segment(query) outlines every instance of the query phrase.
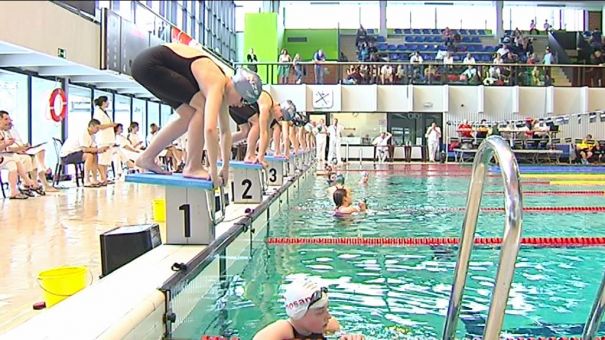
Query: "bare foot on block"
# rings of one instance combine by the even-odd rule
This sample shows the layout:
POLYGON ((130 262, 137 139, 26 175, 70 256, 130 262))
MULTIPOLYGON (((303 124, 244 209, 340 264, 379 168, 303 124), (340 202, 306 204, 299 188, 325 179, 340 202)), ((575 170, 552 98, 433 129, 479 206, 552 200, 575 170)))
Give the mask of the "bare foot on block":
POLYGON ((138 167, 152 172, 158 174, 166 175, 170 175, 171 173, 170 172, 163 169, 158 165, 155 163, 153 159, 147 159, 142 156, 142 155, 136 160, 135 165, 138 167))

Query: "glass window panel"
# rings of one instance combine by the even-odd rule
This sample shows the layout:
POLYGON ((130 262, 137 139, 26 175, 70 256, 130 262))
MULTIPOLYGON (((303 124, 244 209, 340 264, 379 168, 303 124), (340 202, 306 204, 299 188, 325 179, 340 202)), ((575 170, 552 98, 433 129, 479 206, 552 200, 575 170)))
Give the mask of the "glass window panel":
MULTIPOLYGON (((387 126, 386 117, 386 113, 373 113, 369 114, 365 113, 334 113, 332 116, 332 123, 334 118, 338 119, 339 123, 343 128, 343 137, 354 137, 361 138, 369 136, 372 140, 379 135, 381 131, 386 130, 387 126)), ((357 142, 356 144, 361 142, 357 142)))
POLYGON ((114 123, 122 123, 125 131, 129 124, 131 120, 130 115, 130 97, 121 95, 115 95, 115 102, 114 123))
POLYGON ((410 6, 393 3, 388 3, 386 17, 387 15, 387 27, 392 28, 411 28, 410 21, 411 20, 410 13, 410 6))
MULTIPOLYGON (((32 121, 37 123, 32 125, 32 144, 36 144, 45 142, 52 143, 52 138, 62 139, 62 129, 61 124, 54 121, 50 118, 49 101, 50 96, 53 90, 61 87, 61 83, 34 77, 32 79, 32 121)), ((47 152, 45 159, 47 168, 53 168, 57 161, 56 153, 52 152, 47 152)))
MULTIPOLYGON (((437 28, 443 29, 443 28, 448 27, 455 29, 484 29, 495 28, 495 9, 493 6, 475 5, 453 5, 451 6, 435 6, 437 13, 437 28)), ((503 26, 507 26, 505 20, 503 26)))
POLYGON ((143 140, 147 133, 146 112, 146 101, 139 99, 133 99, 133 109, 132 122, 137 122, 139 125, 139 134, 140 140, 143 140))
POLYGON ((152 1, 151 4, 151 9, 156 13, 160 13, 160 5, 161 1, 152 1))
POLYGON ((156 16, 150 11, 146 7, 139 3, 137 3, 136 16, 135 21, 136 25, 145 31, 150 32, 155 31, 155 22, 156 16))
POLYGON ((88 88, 73 85, 69 85, 68 90, 68 114, 67 135, 66 137, 79 134, 86 129, 88 123, 92 117, 92 113, 91 108, 92 108, 91 95, 92 90, 88 88))
POLYGON ((416 28, 435 28, 435 6, 410 6, 410 9, 413 14, 412 16, 411 27, 416 28))
MULTIPOLYGON (((332 28, 336 27, 353 29, 359 27, 360 19, 360 6, 356 3, 324 4, 310 4, 306 2, 289 2, 285 5, 285 28, 296 28, 300 29, 307 28, 332 28), (308 20, 311 16, 315 20, 308 20)), ((375 17, 374 15, 364 16, 371 24, 375 17)), ((372 14, 371 7, 363 6, 363 12, 367 9, 372 14)), ((380 25, 378 25, 368 28, 376 28, 380 25)), ((378 2, 374 4, 378 8, 378 2)))
POLYGON ((172 113, 172 109, 169 105, 161 104, 161 113, 160 126, 165 126, 169 120, 170 117, 172 113))
POLYGON ((5 110, 9 113, 20 136, 24 143, 29 142, 29 133, 28 129, 29 117, 28 86, 28 76, 22 74, 9 72, 0 70, 0 110, 5 110))
POLYGON ((176 16, 176 26, 179 28, 183 29, 183 15, 182 6, 178 5, 176 7, 176 12, 174 16, 176 16))
POLYGON ((591 29, 584 26, 584 10, 578 9, 565 8, 563 11, 563 28, 569 31, 583 31, 591 29))
POLYGON ((147 134, 146 139, 147 144, 150 139, 149 138, 149 133, 150 131, 149 126, 154 123, 159 126, 160 126, 160 104, 156 102, 149 101, 148 104, 148 118, 146 130, 147 134))

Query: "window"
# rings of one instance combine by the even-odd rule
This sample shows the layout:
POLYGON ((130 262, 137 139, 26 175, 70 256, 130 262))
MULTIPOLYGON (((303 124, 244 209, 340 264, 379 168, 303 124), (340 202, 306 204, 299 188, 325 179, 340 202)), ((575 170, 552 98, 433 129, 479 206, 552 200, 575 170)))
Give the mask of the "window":
POLYGON ((81 133, 87 128, 88 123, 92 117, 92 103, 91 98, 92 90, 88 88, 73 85, 69 85, 68 90, 68 106, 67 129, 67 136, 79 135, 81 133))
POLYGON ((168 123, 170 116, 172 113, 172 109, 169 105, 161 104, 161 111, 160 122, 160 126, 164 126, 168 123))
POLYGON ((149 139, 148 137, 150 132, 149 125, 153 124, 154 123, 159 126, 160 126, 160 104, 156 102, 149 101, 148 104, 148 116, 147 125, 145 129, 141 128, 139 129, 144 130, 147 132, 146 141, 150 140, 149 139))
POLYGON ((331 123, 335 117, 338 119, 339 123, 343 128, 343 137, 354 137, 360 139, 357 142, 353 141, 353 144, 360 144, 363 137, 369 136, 372 140, 379 135, 382 130, 386 130, 386 113, 332 113, 331 123))
POLYGON ((369 5, 360 5, 356 2, 352 3, 342 2, 339 4, 310 4, 306 2, 288 2, 284 4, 285 20, 285 28, 295 28, 299 29, 310 28, 332 28, 337 27, 348 29, 358 28, 360 23, 360 18, 369 26, 366 28, 379 28, 379 20, 376 19, 376 15, 379 11, 378 3, 375 3, 376 11, 373 11, 369 5), (309 20, 309 18, 314 18, 314 20, 309 20), (367 9, 368 14, 365 13, 367 9))
POLYGON ((124 130, 126 130, 131 120, 130 99, 132 98, 126 96, 120 95, 115 95, 115 103, 114 122, 123 124, 124 130))
MULTIPOLYGON (((62 128, 61 123, 54 122, 50 117, 49 102, 49 98, 53 90, 61 87, 61 83, 34 77, 32 79, 32 121, 37 123, 32 125, 32 144, 36 144, 45 142, 52 143, 52 138, 62 139, 62 128)), ((56 164, 57 160, 55 153, 51 152, 46 154, 46 166, 52 168, 56 164)))
POLYGON ((29 113, 28 90, 28 76, 22 74, 9 72, 0 70, 0 110, 8 111, 23 142, 29 142, 29 113))
POLYGON ((132 122, 137 122, 139 125, 139 134, 140 140, 143 140, 147 133, 146 109, 146 101, 139 99, 133 99, 133 103, 132 122))
POLYGON ((462 5, 440 6, 435 6, 437 13, 437 28, 442 29, 446 27, 449 27, 453 29, 486 29, 495 28, 496 22, 496 8, 489 3, 489 5, 462 5))

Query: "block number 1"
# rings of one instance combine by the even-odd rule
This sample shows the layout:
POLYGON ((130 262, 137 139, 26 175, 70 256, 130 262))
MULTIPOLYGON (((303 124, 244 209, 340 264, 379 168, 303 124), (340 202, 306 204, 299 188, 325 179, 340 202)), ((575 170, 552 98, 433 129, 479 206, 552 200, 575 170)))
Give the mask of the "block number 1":
POLYGON ((191 222, 190 209, 190 205, 188 204, 184 204, 180 206, 179 205, 179 210, 184 212, 184 236, 187 238, 191 237, 191 222))
POLYGON ((272 182, 276 182, 277 177, 276 179, 277 172, 275 168, 271 168, 269 171, 270 175, 269 181, 272 182))
POLYGON ((250 194, 249 196, 249 191, 251 188, 252 184, 251 180, 247 179, 244 179, 241 184, 247 186, 242 194, 242 199, 251 199, 253 198, 250 194))

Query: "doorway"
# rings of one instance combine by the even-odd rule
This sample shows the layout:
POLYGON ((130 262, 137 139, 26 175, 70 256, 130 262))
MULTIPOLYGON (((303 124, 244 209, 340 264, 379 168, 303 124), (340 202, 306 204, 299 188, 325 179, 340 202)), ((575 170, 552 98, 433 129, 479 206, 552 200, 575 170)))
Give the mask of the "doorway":
POLYGON ((426 140, 425 133, 428 127, 435 121, 438 127, 442 127, 443 113, 415 113, 393 113, 387 114, 387 126, 392 135, 392 143, 398 146, 407 145, 426 145, 426 140))

